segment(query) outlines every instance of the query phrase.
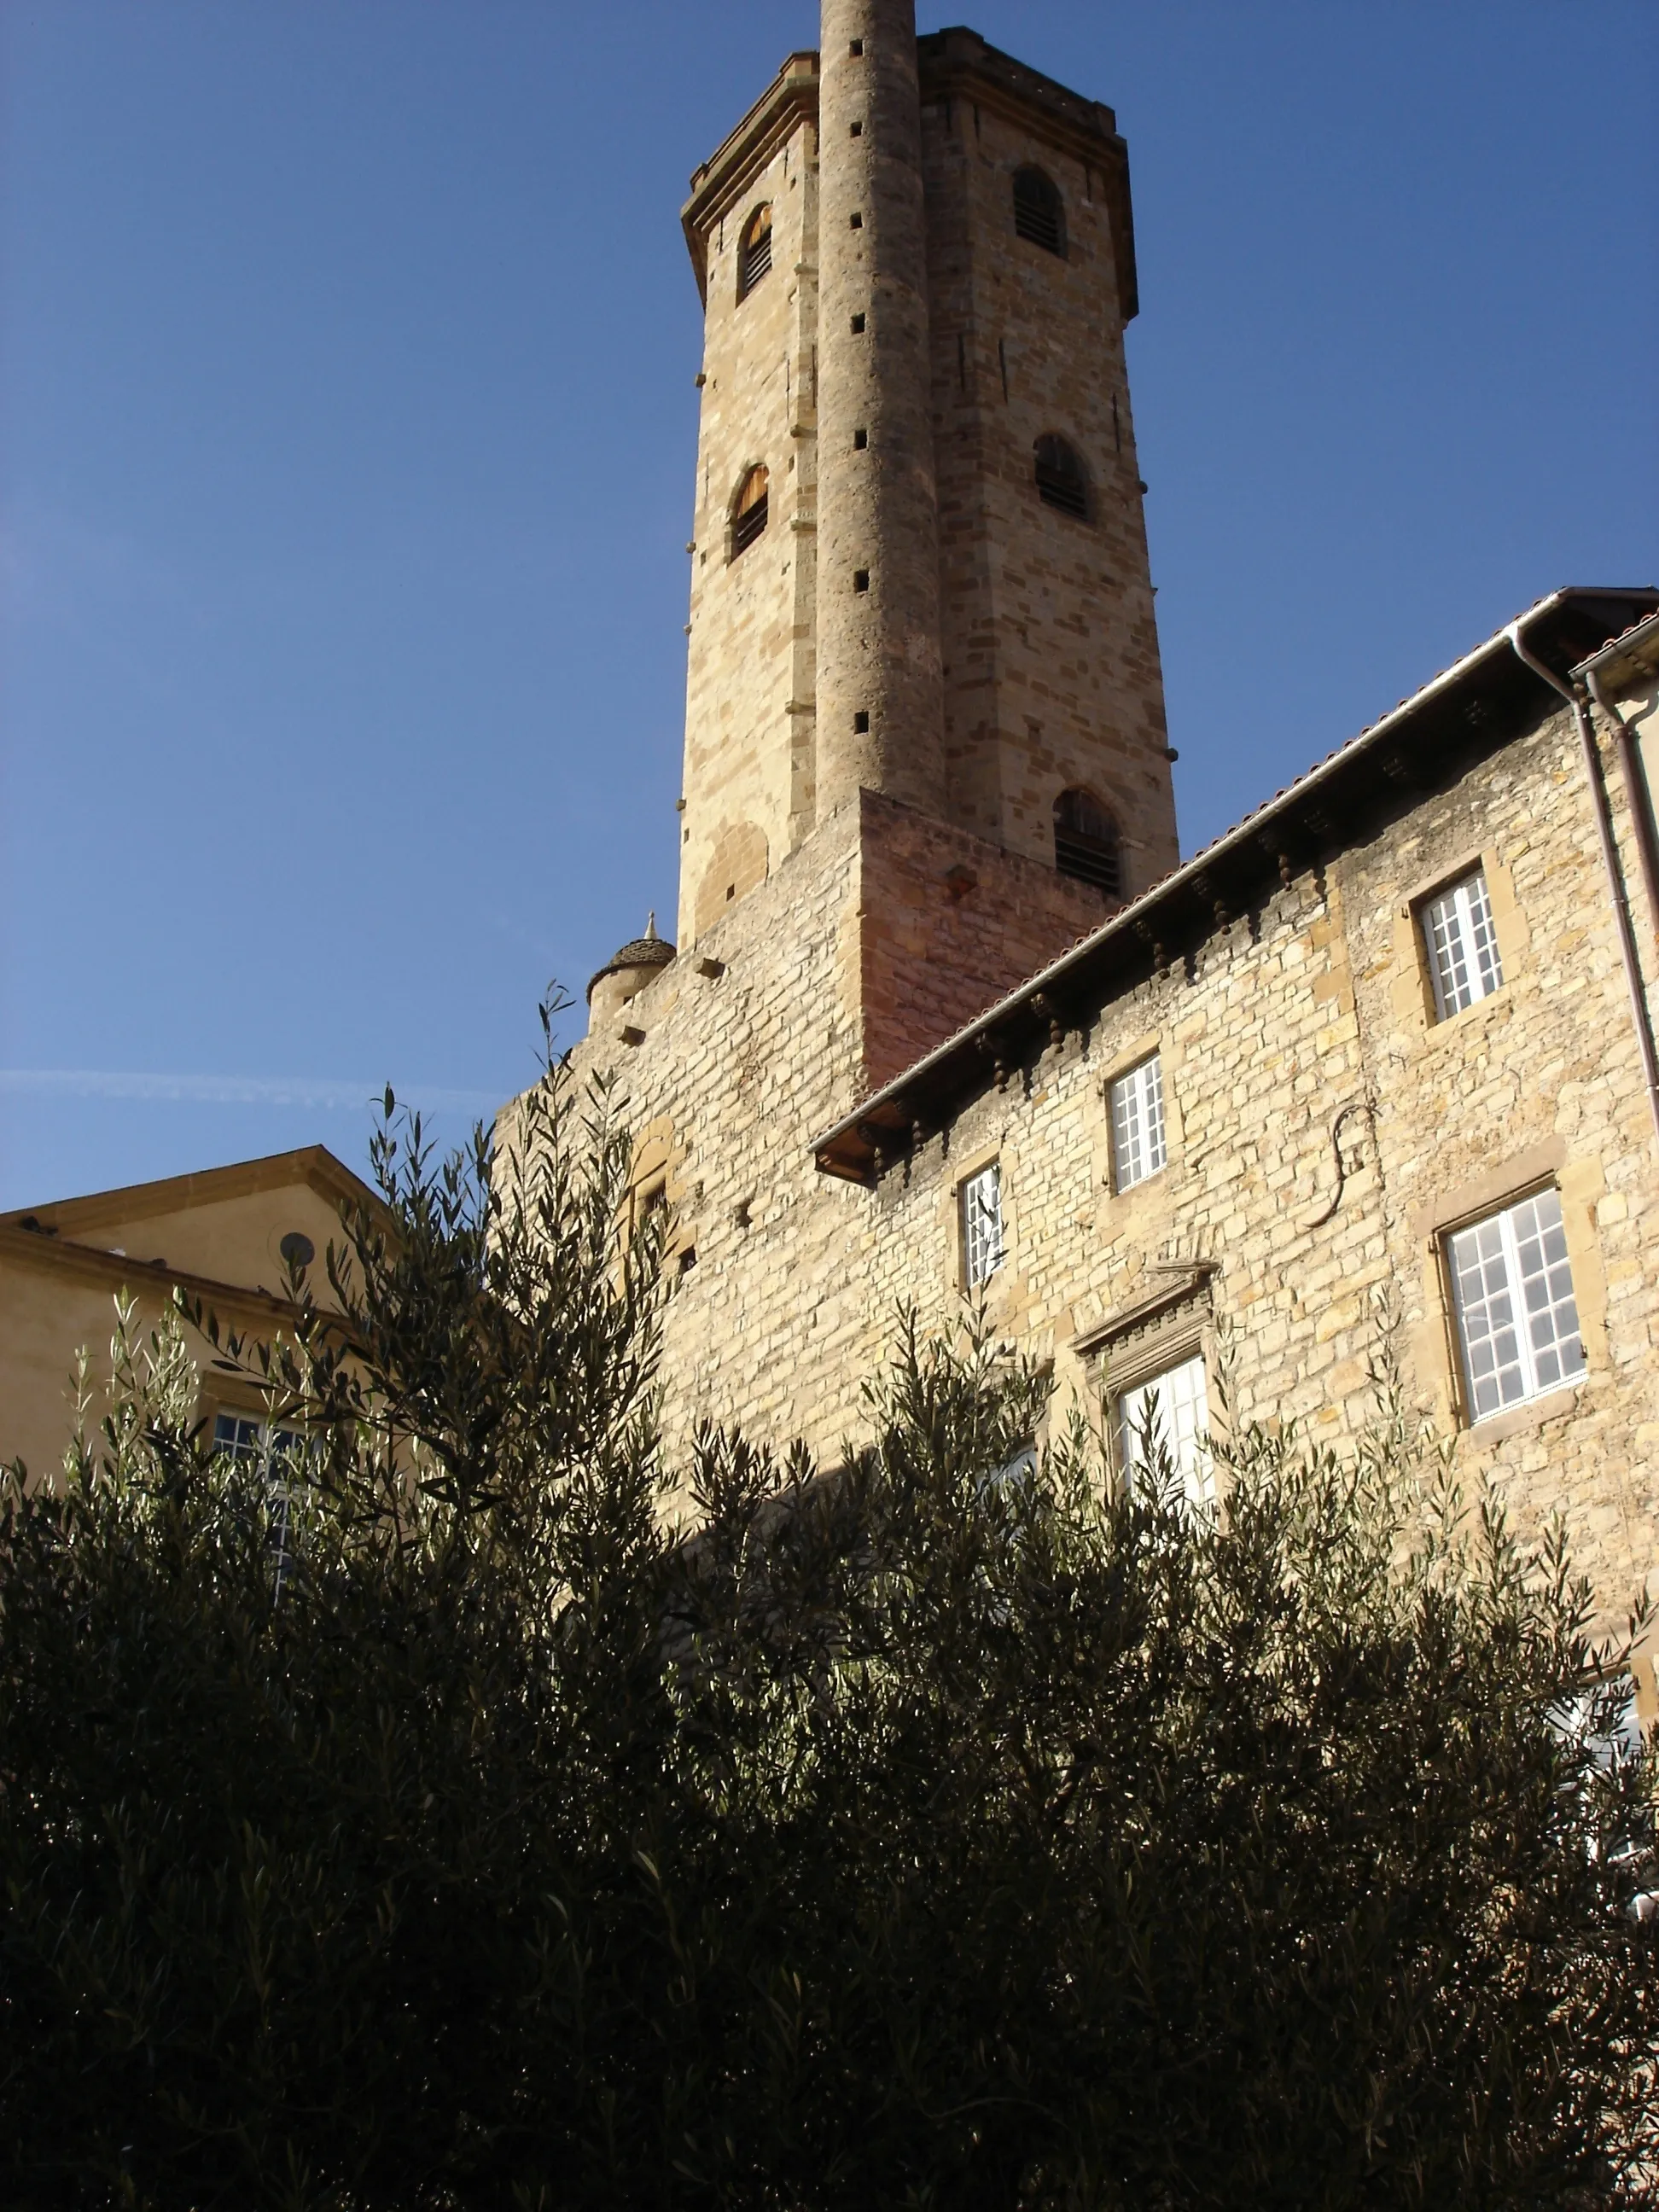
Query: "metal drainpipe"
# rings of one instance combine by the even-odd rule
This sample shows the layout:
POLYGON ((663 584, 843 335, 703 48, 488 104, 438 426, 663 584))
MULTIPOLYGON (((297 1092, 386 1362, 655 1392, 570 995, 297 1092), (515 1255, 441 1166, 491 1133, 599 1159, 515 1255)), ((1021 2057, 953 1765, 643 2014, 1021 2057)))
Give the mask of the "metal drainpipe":
POLYGON ((1656 1139, 1659 1142, 1659 1060, 1644 989, 1630 908, 1619 866, 1595 735, 1585 699, 1561 680, 1522 644, 1520 623, 1511 623, 1504 631, 1517 657, 1567 702, 1572 710, 1579 737, 1610 899, 1613 904, 1656 1139))
POLYGON ((1613 731, 1631 814, 1652 929, 1659 938, 1659 837, 1656 836, 1652 800, 1643 765, 1637 754, 1633 735, 1625 719, 1607 700, 1601 686, 1599 672, 1592 666, 1584 674, 1590 696, 1613 731))

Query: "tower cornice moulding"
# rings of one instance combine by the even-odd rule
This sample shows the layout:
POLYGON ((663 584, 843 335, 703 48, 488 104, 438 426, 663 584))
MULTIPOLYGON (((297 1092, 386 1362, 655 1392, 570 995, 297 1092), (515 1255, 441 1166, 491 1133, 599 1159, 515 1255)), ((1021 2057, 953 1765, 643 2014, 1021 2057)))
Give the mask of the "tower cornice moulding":
POLYGON ((691 175, 691 196, 682 210, 682 223, 700 293, 706 303, 708 234, 729 214, 805 118, 816 126, 818 113, 819 58, 816 51, 799 51, 788 55, 774 82, 718 148, 691 175))
POLYGON ((917 42, 921 96, 925 106, 966 99, 1032 134, 1058 152, 1068 154, 1097 175, 1110 221, 1121 316, 1125 324, 1138 313, 1138 288, 1127 143, 1117 131, 1114 109, 1087 100, 995 48, 970 29, 951 28, 921 36, 917 42))

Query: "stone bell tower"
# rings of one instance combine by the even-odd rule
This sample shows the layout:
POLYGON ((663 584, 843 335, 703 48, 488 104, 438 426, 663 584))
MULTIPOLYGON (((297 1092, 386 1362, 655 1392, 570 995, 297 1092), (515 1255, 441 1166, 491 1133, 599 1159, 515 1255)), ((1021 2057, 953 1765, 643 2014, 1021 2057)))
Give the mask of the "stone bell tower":
MULTIPOLYGON (((1088 933, 1177 860, 1159 665, 1121 335, 1136 298, 1126 156, 1111 114, 958 29, 916 39, 911 0, 823 0, 821 52, 796 52, 695 177, 682 220, 706 310, 693 517, 677 943, 647 927, 595 975, 573 1073, 598 1079, 632 1142, 630 1209, 664 1211, 664 1426, 682 1450, 703 1416, 838 1443, 890 1312, 875 1220, 896 1184, 866 1202, 821 1165, 815 1141, 880 1088, 1088 933)), ((886 1116, 877 1141, 919 1155, 943 1133, 886 1116)), ((1060 990, 1042 1011, 1062 1060, 1074 1009, 1060 990)), ((523 1120, 509 1107, 497 1139, 510 1152, 523 1120)))
POLYGON ((678 935, 688 951, 850 808, 861 813, 862 1013, 866 1074, 900 1065, 1173 866, 1177 852, 1158 655, 1123 349, 1123 326, 1137 308, 1127 159, 1112 114, 957 29, 917 40, 910 0, 823 0, 821 53, 798 53, 695 178, 683 220, 706 308, 691 577, 678 935))

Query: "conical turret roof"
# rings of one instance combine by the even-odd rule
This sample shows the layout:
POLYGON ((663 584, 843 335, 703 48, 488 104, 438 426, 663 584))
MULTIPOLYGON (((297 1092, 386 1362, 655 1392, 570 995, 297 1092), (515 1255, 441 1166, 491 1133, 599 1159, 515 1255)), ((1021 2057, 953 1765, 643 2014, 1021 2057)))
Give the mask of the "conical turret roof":
POLYGON ((676 945, 659 937, 655 928, 654 910, 648 915, 646 934, 626 943, 614 953, 609 962, 593 975, 587 987, 587 997, 590 1001, 594 989, 605 976, 625 970, 665 967, 676 957, 676 945))

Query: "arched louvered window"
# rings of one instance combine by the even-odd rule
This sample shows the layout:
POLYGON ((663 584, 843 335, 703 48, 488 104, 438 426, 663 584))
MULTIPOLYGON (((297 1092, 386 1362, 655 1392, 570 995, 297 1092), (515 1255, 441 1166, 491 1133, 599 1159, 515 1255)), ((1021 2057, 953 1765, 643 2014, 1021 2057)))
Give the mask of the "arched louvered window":
POLYGON ((1066 246, 1063 207, 1059 190, 1045 172, 1030 166, 1017 172, 1013 180, 1013 201, 1016 234, 1058 256, 1064 256, 1066 246))
POLYGON ((756 209, 745 224, 739 241, 738 264, 738 298, 743 300, 770 270, 772 263, 772 210, 769 204, 756 209))
POLYGON ((1034 448, 1034 477, 1042 501, 1076 519, 1087 521, 1090 509, 1088 477, 1080 457, 1065 439, 1049 433, 1036 440, 1034 448))
POLYGON ((763 465, 750 468, 744 478, 732 507, 731 556, 734 559, 751 545, 767 527, 769 507, 769 473, 763 465))
POLYGON ((1058 872, 1094 885, 1111 899, 1123 896, 1120 840, 1113 817, 1091 793, 1080 787, 1064 790, 1054 804, 1055 863, 1058 872))

